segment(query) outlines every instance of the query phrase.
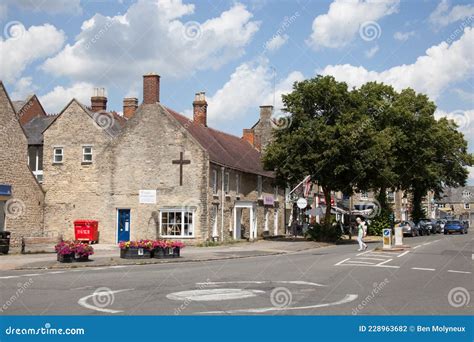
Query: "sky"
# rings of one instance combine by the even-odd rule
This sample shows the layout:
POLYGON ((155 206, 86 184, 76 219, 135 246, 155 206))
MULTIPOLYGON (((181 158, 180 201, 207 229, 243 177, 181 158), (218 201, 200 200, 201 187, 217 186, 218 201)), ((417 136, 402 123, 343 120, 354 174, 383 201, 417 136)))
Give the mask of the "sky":
MULTIPOLYGON (((106 88, 109 109, 121 112, 123 97, 142 97, 142 75, 153 72, 161 76, 160 102, 187 115, 191 115, 194 93, 204 91, 208 102, 208 125, 239 136, 244 128, 251 127, 258 119, 259 105, 275 105, 275 116, 282 106, 281 94, 291 92, 293 82, 320 75, 331 75, 355 88, 368 81, 378 81, 393 85, 397 90, 409 87, 426 94, 437 104, 436 117, 447 116, 456 121, 469 142, 469 150, 474 153, 474 28, 474 4, 470 1, 438 0, 317 0, 272 1, 268 0, 233 1, 140 0, 135 1, 75 0, 3 0, 0 4, 0 76, 13 100, 26 98, 29 94, 36 93, 48 113, 58 113, 74 97, 88 106, 94 87, 106 88)), ((474 168, 471 168, 470 183, 474 185, 474 168)))

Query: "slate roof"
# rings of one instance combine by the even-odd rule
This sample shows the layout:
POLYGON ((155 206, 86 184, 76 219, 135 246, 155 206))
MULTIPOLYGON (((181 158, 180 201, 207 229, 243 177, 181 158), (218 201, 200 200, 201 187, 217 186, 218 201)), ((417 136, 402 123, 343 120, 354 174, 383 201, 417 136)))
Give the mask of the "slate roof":
POLYGON ((452 188, 446 188, 440 196, 441 198, 436 203, 455 203, 474 202, 474 186, 464 186, 466 187, 452 188))
POLYGON ((227 167, 245 172, 262 175, 268 177, 274 177, 273 172, 265 171, 262 164, 260 151, 258 151, 246 141, 239 137, 222 132, 212 128, 195 123, 190 119, 182 115, 171 109, 166 108, 169 113, 188 131, 209 154, 211 162, 227 167))
POLYGON ((28 140, 29 145, 43 145, 43 136, 42 132, 52 123, 57 116, 55 115, 50 115, 48 116, 39 116, 35 117, 24 125, 23 126, 26 135, 28 140))

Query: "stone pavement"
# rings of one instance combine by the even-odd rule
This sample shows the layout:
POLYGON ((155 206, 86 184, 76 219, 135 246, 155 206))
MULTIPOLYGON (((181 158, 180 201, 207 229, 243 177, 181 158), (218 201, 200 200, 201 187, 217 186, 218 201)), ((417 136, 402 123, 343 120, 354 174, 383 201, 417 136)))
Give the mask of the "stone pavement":
POLYGON ((260 256, 284 254, 328 246, 329 244, 315 242, 302 239, 284 239, 282 240, 261 240, 254 242, 245 242, 213 247, 203 247, 187 246, 181 252, 181 257, 172 259, 121 259, 119 256, 119 248, 115 245, 108 245, 100 244, 94 245, 95 254, 91 256, 88 262, 62 263, 56 262, 56 254, 52 253, 44 254, 23 254, 0 255, 0 271, 27 269, 43 269, 66 268, 89 267, 125 265, 134 265, 160 263, 218 260, 242 258, 260 256))

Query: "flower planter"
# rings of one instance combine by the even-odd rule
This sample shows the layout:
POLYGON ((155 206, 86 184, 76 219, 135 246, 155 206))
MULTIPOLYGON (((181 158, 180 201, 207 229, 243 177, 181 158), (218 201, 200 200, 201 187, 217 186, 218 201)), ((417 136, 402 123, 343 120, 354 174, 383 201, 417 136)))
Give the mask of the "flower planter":
POLYGON ((57 254, 57 261, 58 261, 62 263, 72 263, 74 261, 74 257, 75 257, 74 253, 70 253, 72 254, 57 254))
POLYGON ((175 258, 180 257, 180 247, 159 247, 154 249, 154 253, 153 257, 156 258, 175 258))
POLYGON ((165 258, 165 252, 164 248, 160 247, 155 247, 153 251, 153 258, 159 258, 157 259, 164 258, 165 258))
POLYGON ((89 256, 87 255, 83 256, 76 256, 75 261, 81 262, 85 262, 89 261, 89 256))
POLYGON ((141 248, 126 248, 120 250, 120 257, 126 259, 144 259, 151 258, 151 252, 149 249, 141 248))

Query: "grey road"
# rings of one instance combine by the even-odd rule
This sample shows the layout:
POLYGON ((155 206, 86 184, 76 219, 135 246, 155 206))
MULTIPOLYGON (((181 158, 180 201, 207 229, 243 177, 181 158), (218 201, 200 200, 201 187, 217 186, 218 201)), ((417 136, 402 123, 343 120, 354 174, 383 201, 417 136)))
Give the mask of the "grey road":
POLYGON ((405 252, 380 253, 373 250, 379 243, 370 244, 367 252, 356 252, 356 245, 343 245, 309 250, 292 254, 207 262, 164 264, 141 266, 120 266, 104 268, 32 271, 9 271, 0 273, 0 314, 17 315, 219 315, 227 314, 308 315, 401 315, 412 314, 435 315, 464 315, 473 313, 473 234, 465 235, 439 235, 411 238, 404 240, 413 247, 405 252))

